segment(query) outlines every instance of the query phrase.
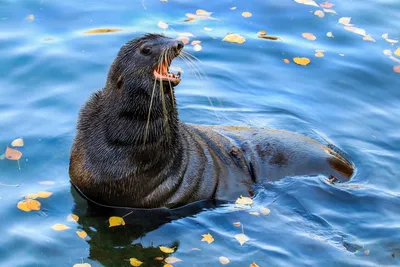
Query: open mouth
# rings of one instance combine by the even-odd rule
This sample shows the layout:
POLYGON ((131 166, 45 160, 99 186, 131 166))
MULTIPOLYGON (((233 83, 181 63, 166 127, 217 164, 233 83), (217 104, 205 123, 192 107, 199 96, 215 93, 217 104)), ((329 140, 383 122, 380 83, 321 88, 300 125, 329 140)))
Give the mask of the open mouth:
POLYGON ((157 65, 153 72, 153 74, 156 80, 164 81, 172 84, 175 86, 179 84, 181 80, 181 74, 179 71, 177 74, 169 72, 169 68, 172 61, 172 59, 169 59, 157 65))

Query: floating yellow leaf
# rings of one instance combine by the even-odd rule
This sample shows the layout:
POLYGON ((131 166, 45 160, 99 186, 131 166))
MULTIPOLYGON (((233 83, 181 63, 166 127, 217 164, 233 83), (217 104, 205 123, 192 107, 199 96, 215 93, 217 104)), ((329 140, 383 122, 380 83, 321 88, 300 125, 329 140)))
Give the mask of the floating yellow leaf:
POLYGON ((320 4, 320 6, 324 8, 330 8, 334 6, 335 5, 327 1, 320 4))
POLYGON ((78 222, 79 218, 80 217, 74 214, 69 214, 67 217, 67 221, 72 222, 78 222))
POLYGON ((163 265, 163 267, 172 267, 174 266, 170 264, 167 264, 163 265))
POLYGON ((73 267, 90 267, 92 266, 88 263, 81 263, 77 264, 74 264, 73 267))
POLYGON ((248 12, 243 12, 242 15, 243 17, 248 18, 252 16, 252 13, 248 12))
POLYGON ((294 62, 299 65, 305 66, 309 64, 310 63, 310 59, 306 58, 307 57, 303 57, 301 58, 297 57, 293 59, 294 62))
POLYGON ((285 58, 283 61, 287 64, 291 63, 290 62, 290 60, 285 58))
POLYGON ((169 257, 167 257, 164 261, 169 264, 173 264, 179 262, 183 261, 182 260, 178 258, 171 256, 169 257))
POLYGON ((345 26, 344 29, 346 29, 348 31, 364 36, 366 36, 366 31, 363 29, 350 26, 345 26))
POLYGON ((22 138, 18 138, 18 139, 13 140, 11 144, 13 147, 22 147, 24 146, 24 142, 22 138))
POLYGON ((76 233, 80 238, 85 239, 87 237, 87 233, 84 231, 76 231, 76 233))
POLYGON ((27 207, 31 210, 36 210, 36 211, 40 210, 41 204, 39 201, 31 199, 26 199, 25 202, 26 200, 27 207))
POLYGON ((296 2, 302 4, 314 6, 319 7, 316 3, 315 1, 311 0, 293 0, 296 2))
POLYGON ((123 225, 125 225, 125 222, 123 218, 121 217, 113 216, 109 218, 109 227, 113 227, 123 225))
POLYGON ((368 35, 364 37, 363 36, 363 40, 367 41, 376 42, 376 40, 369 35, 368 35))
POLYGON ((225 36, 222 41, 224 41, 236 43, 241 44, 245 42, 246 41, 244 37, 238 34, 229 34, 225 36))
POLYGON ((119 32, 123 30, 121 29, 107 28, 104 28, 100 29, 95 29, 84 32, 84 34, 99 34, 108 33, 119 32))
POLYGON ((271 211, 270 210, 270 209, 262 207, 260 209, 261 214, 265 215, 265 216, 269 215, 271 211))
POLYGON ((10 160, 18 160, 22 157, 22 153, 20 151, 7 147, 5 154, 7 159, 10 160))
POLYGON ((249 214, 254 216, 258 216, 261 214, 258 212, 249 212, 249 214))
POLYGON ((317 57, 324 57, 324 54, 322 52, 318 52, 314 55, 317 57))
POLYGON ((251 198, 247 197, 240 196, 236 201, 235 204, 244 205, 251 205, 253 204, 253 200, 251 198))
POLYGON ((251 265, 250 263, 250 267, 259 267, 254 261, 251 265))
POLYGON ((267 33, 265 30, 261 30, 257 33, 260 35, 266 35, 267 33))
POLYGON ((400 57, 400 47, 396 49, 394 53, 395 55, 400 57))
POLYGON ((311 33, 302 33, 302 36, 306 39, 313 41, 317 39, 316 36, 311 33))
POLYGON ((137 267, 141 266, 141 265, 144 263, 135 258, 130 258, 129 260, 131 265, 137 267))
POLYGON ((164 259, 164 257, 156 257, 155 260, 159 261, 163 261, 164 259))
POLYGON ((396 66, 395 67, 394 65, 393 70, 395 73, 400 73, 400 65, 396 66))
POLYGON ((212 15, 213 12, 209 12, 205 10, 200 9, 196 11, 196 15, 204 16, 208 16, 208 17, 212 15))
POLYGON ((340 23, 347 26, 351 26, 350 23, 351 17, 342 17, 339 19, 339 23, 340 23))
POLYGON ((31 193, 27 195, 26 194, 26 198, 33 199, 37 199, 38 198, 38 194, 31 193))
POLYGON ((244 234, 238 234, 234 236, 236 240, 240 243, 241 246, 249 240, 249 238, 244 234))
POLYGON ((33 22, 35 18, 33 14, 29 15, 26 17, 26 20, 30 21, 28 22, 33 22))
POLYGON ((236 227, 240 227, 241 226, 241 222, 235 222, 232 224, 236 227))
POLYGON ((168 253, 173 253, 175 250, 175 248, 171 248, 163 246, 161 246, 159 247, 162 252, 166 253, 170 254, 168 253))
POLYGON ((199 40, 193 40, 191 43, 192 46, 199 44, 201 44, 201 41, 199 40))
POLYGON ((321 10, 318 10, 314 12, 314 15, 319 16, 317 17, 321 18, 325 17, 325 13, 321 10))
POLYGON ((196 50, 197 52, 202 50, 202 46, 198 44, 196 44, 196 46, 195 44, 193 48, 195 52, 196 50))
POLYGON ((162 21, 159 21, 157 25, 159 25, 157 26, 163 29, 167 29, 168 28, 168 24, 162 21))
POLYGON ((392 44, 398 43, 398 40, 390 39, 389 40, 388 33, 386 33, 382 35, 382 38, 386 40, 388 42, 392 44))
POLYGON ((20 201, 20 203, 19 201, 17 205, 18 209, 25 211, 26 212, 28 212, 32 210, 28 208, 26 201, 20 201))
POLYGON ((62 224, 56 224, 52 226, 52 229, 57 231, 61 231, 70 229, 71 228, 66 225, 62 224))
POLYGON ((53 193, 51 192, 45 191, 41 191, 37 193, 38 197, 41 198, 46 198, 50 197, 53 193))
POLYGON ((224 265, 231 263, 230 262, 230 261, 227 257, 221 256, 219 258, 219 262, 224 265))
POLYGON ((203 239, 201 241, 207 242, 209 244, 213 242, 214 240, 214 239, 211 234, 208 233, 208 234, 201 235, 203 236, 203 239))
POLYGON ((333 33, 332 32, 328 32, 326 35, 327 37, 334 38, 333 33))

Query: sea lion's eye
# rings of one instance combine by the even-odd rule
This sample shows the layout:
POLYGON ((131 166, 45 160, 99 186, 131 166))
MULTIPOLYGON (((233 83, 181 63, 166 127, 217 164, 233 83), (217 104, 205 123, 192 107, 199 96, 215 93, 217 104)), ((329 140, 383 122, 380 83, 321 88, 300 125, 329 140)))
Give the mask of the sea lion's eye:
POLYGON ((147 46, 143 46, 145 47, 142 47, 141 52, 142 54, 146 55, 150 54, 151 50, 151 47, 147 46))

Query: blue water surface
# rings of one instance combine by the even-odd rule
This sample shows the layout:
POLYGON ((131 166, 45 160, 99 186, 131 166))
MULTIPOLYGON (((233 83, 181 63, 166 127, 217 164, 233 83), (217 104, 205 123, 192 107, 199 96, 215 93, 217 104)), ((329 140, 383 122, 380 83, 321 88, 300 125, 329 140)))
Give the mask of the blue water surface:
POLYGON ((51 0, 0 0, 0 149, 5 151, 14 139, 22 137, 26 144, 19 150, 24 154, 19 162, 5 159, 0 162, 0 266, 70 266, 83 262, 95 266, 130 266, 129 259, 136 258, 143 262, 142 266, 162 266, 166 263, 155 258, 172 256, 181 260, 172 266, 220 266, 219 256, 230 259, 228 266, 249 266, 254 262, 259 266, 400 266, 400 75, 393 70, 400 60, 394 53, 400 43, 392 45, 381 37, 386 32, 391 40, 400 38, 400 4, 398 0, 332 1, 337 14, 327 13, 323 19, 312 14, 321 8, 288 0, 258 1, 220 0, 216 1, 150 0, 55 1, 51 0), (184 70, 182 82, 176 89, 180 120, 192 123, 222 125, 238 125, 284 129, 308 135, 321 141, 333 143, 347 154, 357 168, 354 178, 346 184, 330 184, 322 177, 289 177, 277 182, 260 185, 251 210, 239 210, 234 205, 200 206, 195 213, 191 207, 189 214, 133 213, 126 217, 127 225, 109 229, 108 219, 113 213, 104 214, 89 206, 70 185, 68 175, 69 153, 75 133, 78 111, 90 94, 104 86, 108 69, 120 47, 127 41, 146 32, 159 32, 175 38, 182 32, 193 33, 191 40, 201 40, 202 51, 195 51, 189 43, 185 49, 202 61, 196 65, 207 75, 201 79, 183 61, 175 60, 173 65, 184 70), (49 190, 53 195, 41 201, 41 211, 23 212, 16 207, 26 194, 49 190), (371 35, 377 42, 364 41, 362 36, 346 30, 338 21, 342 17, 351 17, 351 22, 371 35), (199 9, 210 11, 216 20, 207 19, 184 22, 186 13, 194 13, 199 9), (238 33, 247 40, 242 44, 222 42, 227 33, 238 33), (82 33, 96 28, 119 28, 121 32, 92 35, 82 33), (280 37, 281 41, 260 39, 256 33, 265 29, 269 35, 280 37), (308 57, 312 62, 302 67, 292 62, 294 57, 308 57), (160 245, 175 247, 175 252, 169 256, 158 249, 160 245), (234 236, 242 232, 250 239, 241 246, 234 236), (271 214, 256 216, 248 212, 259 212, 260 207, 269 207, 271 214), (65 224, 71 228, 64 231, 53 231, 52 226, 58 223, 65 224), (215 241, 210 244, 201 241, 203 234, 211 233, 215 241), (314 42, 303 38, 301 33, 313 33, 317 38, 314 42), (78 223, 65 220, 70 213, 80 216, 78 223), (78 237, 75 231, 85 230, 88 235, 85 240, 78 237), (157 26, 159 20, 168 23, 170 28, 164 30, 157 26), (317 49, 324 50, 324 57, 315 57, 317 49), (241 14, 247 10, 252 16, 245 19, 241 14), (334 38, 326 37, 327 32, 332 32, 334 38), (234 227, 233 222, 240 222, 242 226, 234 227))

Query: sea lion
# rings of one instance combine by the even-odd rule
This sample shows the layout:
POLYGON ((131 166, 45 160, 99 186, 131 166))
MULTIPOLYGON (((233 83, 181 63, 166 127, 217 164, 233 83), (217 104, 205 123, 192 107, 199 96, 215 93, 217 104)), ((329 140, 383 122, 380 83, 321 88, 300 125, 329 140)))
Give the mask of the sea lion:
POLYGON ((266 180, 275 180, 290 176, 315 175, 320 174, 333 177, 341 181, 346 181, 352 176, 354 168, 352 164, 330 148, 306 136, 286 131, 255 129, 240 127, 217 127, 188 124, 179 121, 174 92, 174 88, 181 81, 181 75, 170 73, 169 68, 172 60, 179 55, 184 46, 181 41, 156 34, 148 34, 127 42, 120 50, 109 71, 105 87, 91 96, 80 112, 76 135, 71 152, 69 172, 72 184, 87 198, 102 205, 138 208, 174 207, 205 199, 233 200, 240 196, 251 195, 253 184, 266 180))

